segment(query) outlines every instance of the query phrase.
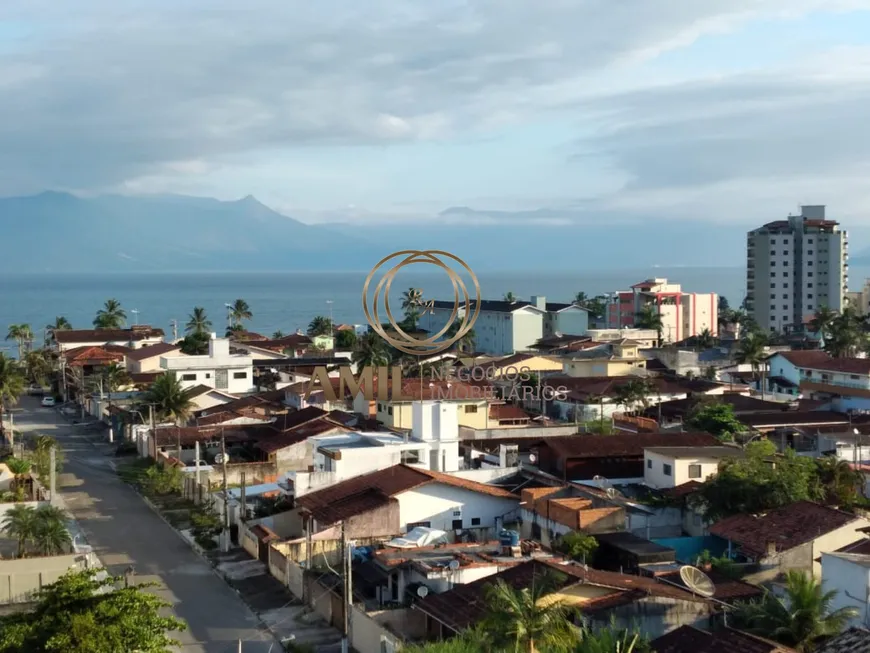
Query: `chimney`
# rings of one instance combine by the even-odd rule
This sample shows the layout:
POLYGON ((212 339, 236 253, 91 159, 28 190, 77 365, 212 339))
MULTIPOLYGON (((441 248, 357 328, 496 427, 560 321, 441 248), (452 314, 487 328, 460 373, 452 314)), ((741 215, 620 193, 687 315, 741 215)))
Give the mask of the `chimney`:
POLYGON ((532 305, 541 310, 546 312, 546 297, 544 296, 533 295, 530 299, 532 305))
POLYGON ((225 338, 217 338, 213 333, 209 343, 209 357, 228 357, 230 353, 229 343, 229 339, 225 338))

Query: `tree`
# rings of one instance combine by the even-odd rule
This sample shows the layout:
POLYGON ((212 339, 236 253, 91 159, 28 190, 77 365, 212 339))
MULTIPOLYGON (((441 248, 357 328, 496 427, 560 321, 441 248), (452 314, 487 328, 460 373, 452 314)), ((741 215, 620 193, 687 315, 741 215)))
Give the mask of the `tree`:
POLYGON ((621 628, 617 626, 614 616, 609 627, 593 630, 589 628, 584 628, 579 644, 573 649, 573 653, 651 653, 650 641, 638 631, 621 628))
POLYGON ((465 630, 455 637, 449 639, 417 645, 403 646, 401 650, 406 653, 495 653, 491 643, 492 637, 483 626, 479 625, 475 627, 465 630))
POLYGON ((855 357, 858 353, 866 348, 867 340, 863 328, 863 321, 854 308, 848 307, 839 315, 834 317, 827 328, 827 336, 824 343, 824 348, 832 357, 855 357))
POLYGON ((208 353, 210 336, 206 333, 193 333, 188 335, 179 343, 181 352, 187 355, 204 355, 208 353))
POLYGON ((2 527, 3 532, 9 537, 17 541, 17 558, 25 558, 27 551, 27 544, 32 540, 36 526, 36 512, 34 508, 21 504, 16 504, 6 512, 2 527))
POLYGON ((767 591, 762 598, 743 603, 738 603, 734 615, 738 627, 756 635, 771 639, 802 652, 812 651, 819 642, 842 632, 849 620, 859 615, 858 610, 848 607, 831 611, 831 606, 837 594, 836 590, 824 591, 821 583, 802 571, 791 570, 786 573, 785 597, 780 598, 767 591))
MULTIPOLYGON (((473 329, 469 329, 455 344, 458 350, 463 353, 473 352, 476 344, 476 333, 473 329)), ((448 339, 454 337, 458 332, 461 327, 461 320, 455 320, 445 334, 448 339)))
POLYGON ((767 344, 767 339, 764 334, 754 332, 750 332, 742 338, 738 347, 735 358, 738 364, 750 364, 754 375, 760 374, 760 388, 763 399, 765 388, 765 379, 766 357, 765 348, 767 344))
POLYGON ((310 336, 327 336, 332 335, 333 326, 329 318, 324 316, 319 315, 314 317, 308 325, 307 334, 310 336))
POLYGON ((716 338, 712 334, 709 328, 705 328, 699 335, 698 333, 697 342, 699 349, 710 349, 716 345, 716 338))
POLYGON ((15 340, 18 347, 18 361, 23 360, 24 352, 32 343, 34 336, 33 332, 29 324, 10 324, 5 340, 15 340))
POLYGON ((272 334, 271 338, 276 340, 281 339, 285 337, 285 335, 282 330, 277 330, 272 334))
POLYGON ((419 316, 421 308, 423 304, 423 297, 421 289, 412 287, 403 293, 402 298, 402 308, 407 318, 411 318, 415 325, 419 316))
POLYGON ((585 292, 581 291, 576 293, 574 303, 579 306, 584 307, 589 300, 589 298, 585 292))
POLYGON ((238 338, 238 335, 244 333, 245 331, 244 327, 240 324, 232 324, 228 325, 225 331, 225 337, 232 339, 238 338))
POLYGON ((22 487, 22 477, 30 472, 32 465, 30 461, 22 458, 17 458, 13 457, 4 461, 9 471, 13 475, 12 486, 12 490, 22 487))
POLYGON ((230 307, 230 316, 233 325, 240 326, 243 321, 252 319, 253 315, 248 303, 242 299, 237 299, 230 307))
POLYGON ((0 352, 0 432, 4 431, 3 421, 4 417, 4 413, 9 405, 15 404, 23 393, 25 388, 25 377, 17 363, 0 352))
POLYGON ((131 378, 124 368, 115 361, 103 368, 99 376, 101 383, 101 390, 108 394, 108 405, 111 410, 112 404, 112 394, 121 388, 131 383, 131 378))
POLYGON ((487 631, 492 633, 495 646, 502 646, 506 649, 535 653, 540 649, 545 650, 550 647, 562 649, 569 647, 579 640, 580 630, 571 623, 572 609, 560 601, 541 601, 558 587, 556 572, 534 576, 530 588, 515 589, 500 578, 486 588, 488 614, 484 622, 487 631))
POLYGON ((718 313, 720 314, 728 312, 731 310, 728 300, 725 296, 720 295, 718 299, 718 313))
POLYGON ((205 308, 196 306, 193 310, 189 317, 188 321, 185 327, 186 334, 200 336, 207 335, 211 332, 212 324, 208 317, 205 308))
POLYGON ((713 400, 715 401, 701 401, 695 404, 690 410, 685 421, 687 427, 693 430, 706 432, 716 436, 723 440, 732 440, 735 435, 748 429, 737 419, 732 405, 713 400))
POLYGON ((592 536, 586 533, 578 531, 571 531, 560 538, 556 547, 561 552, 578 562, 586 563, 588 557, 592 555, 598 546, 598 541, 592 536))
POLYGON ((503 301, 511 303, 518 301, 517 297, 515 296, 513 292, 509 291, 503 295, 503 301))
POLYGON ((636 314, 635 327, 637 328, 655 330, 660 344, 662 341, 663 323, 662 318, 660 313, 654 309, 652 305, 646 305, 636 314))
POLYGON ((633 412, 639 404, 645 408, 649 406, 649 396, 653 393, 653 389, 649 382, 644 379, 636 378, 638 379, 631 379, 615 388, 613 398, 617 405, 622 405, 628 413, 633 412))
POLYGON ((336 332, 335 348, 339 350, 345 350, 352 349, 356 346, 357 338, 355 332, 349 329, 344 329, 336 332))
POLYGON ((71 538, 66 526, 68 516, 65 511, 47 504, 35 510, 35 518, 32 539, 36 549, 41 555, 48 556, 63 554, 67 552, 72 543, 71 538))
POLYGON ((816 460, 818 467, 819 480, 823 487, 826 502, 842 507, 851 508, 861 495, 861 488, 863 484, 863 475, 858 471, 853 469, 849 463, 834 456, 826 456, 816 460))
POLYGON ((104 653, 126 651, 138 651, 150 653, 170 653, 180 643, 170 638, 169 633, 186 630, 186 625, 178 619, 161 615, 161 611, 171 605, 146 590, 154 584, 145 584, 117 589, 121 579, 117 577, 98 578, 98 570, 70 572, 38 592, 36 608, 29 612, 18 613, 0 618, 0 653, 18 653, 22 651, 38 651, 48 653, 104 653))
POLYGON ((25 353, 22 361, 25 377, 32 382, 41 384, 45 383, 52 369, 49 353, 46 349, 34 349, 25 353))
POLYGON ((368 366, 375 367, 389 365, 391 360, 385 341, 374 332, 369 332, 357 339, 356 346, 352 355, 352 361, 360 368, 368 366))
POLYGON ((57 316, 54 322, 45 326, 46 340, 46 344, 48 344, 56 342, 55 334, 59 331, 73 329, 67 318, 62 316, 57 316))
POLYGON ((186 390, 182 386, 181 382, 174 373, 165 373, 157 378, 146 393, 145 403, 154 405, 155 414, 159 417, 165 419, 170 419, 178 425, 185 423, 193 411, 194 404, 186 390))
POLYGON ((93 323, 94 327, 98 329, 119 329, 123 328, 126 322, 126 313, 121 306, 120 302, 115 299, 108 299, 97 313, 93 323))
POLYGON ((832 324, 837 315, 837 313, 826 306, 821 306, 816 312, 809 325, 811 331, 825 338, 828 336, 832 324))

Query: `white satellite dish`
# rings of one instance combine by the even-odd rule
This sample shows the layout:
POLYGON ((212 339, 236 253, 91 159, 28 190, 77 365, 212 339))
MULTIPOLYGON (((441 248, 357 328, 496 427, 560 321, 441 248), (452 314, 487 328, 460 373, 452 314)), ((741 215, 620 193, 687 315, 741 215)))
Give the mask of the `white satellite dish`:
POLYGON ((426 598, 429 592, 428 586, 422 585, 417 588, 416 593, 419 598, 426 598))
POLYGON ((458 560, 454 559, 448 563, 448 567, 451 571, 455 571, 459 569, 460 567, 460 563, 458 560))
POLYGON ((681 567, 680 572, 680 576, 683 582, 689 590, 699 595, 706 597, 712 597, 715 593, 715 586, 709 577, 703 572, 695 567, 686 565, 681 567))
POLYGON ((222 453, 219 453, 215 455, 215 463, 218 464, 222 464, 226 461, 227 462, 229 462, 229 457, 222 453))
POLYGON ((529 458, 530 463, 534 464, 536 462, 537 458, 535 454, 531 454, 530 453, 529 458))

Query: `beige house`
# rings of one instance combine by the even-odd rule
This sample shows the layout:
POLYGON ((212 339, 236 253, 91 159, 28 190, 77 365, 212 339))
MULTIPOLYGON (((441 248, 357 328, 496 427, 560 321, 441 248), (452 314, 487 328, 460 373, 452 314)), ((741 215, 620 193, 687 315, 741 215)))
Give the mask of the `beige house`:
MULTIPOLYGON (((405 379, 401 392, 401 399, 393 399, 393 389, 390 385, 389 399, 376 399, 375 404, 375 418, 389 428, 411 429, 413 425, 413 404, 422 401, 440 401, 456 405, 459 425, 477 429, 489 428, 493 423, 490 417, 489 405, 493 402, 494 388, 487 386, 444 381, 432 382, 424 379, 422 386, 419 379, 405 379)), ((354 412, 369 416, 369 403, 360 392, 353 402, 354 412)))
POLYGON ((516 354, 505 358, 484 363, 478 363, 476 365, 492 369, 491 378, 498 379, 503 377, 514 378, 522 371, 526 371, 540 375, 544 375, 563 372, 563 364, 560 358, 531 354, 516 354))
POLYGON ((181 351, 180 346, 173 344, 163 342, 146 346, 141 348, 132 350, 125 354, 125 367, 129 374, 140 374, 150 372, 162 372, 160 361, 160 357, 185 356, 181 351))
POLYGON ((713 447, 658 447, 644 449, 644 480, 646 485, 658 489, 670 489, 692 481, 702 483, 717 474, 720 461, 724 459, 744 457, 745 453, 739 446, 722 446, 713 447))
POLYGON ((643 343, 633 340, 621 339, 600 347, 574 353, 564 359, 562 373, 572 377, 609 377, 629 375, 646 368, 647 359, 638 353, 643 343))

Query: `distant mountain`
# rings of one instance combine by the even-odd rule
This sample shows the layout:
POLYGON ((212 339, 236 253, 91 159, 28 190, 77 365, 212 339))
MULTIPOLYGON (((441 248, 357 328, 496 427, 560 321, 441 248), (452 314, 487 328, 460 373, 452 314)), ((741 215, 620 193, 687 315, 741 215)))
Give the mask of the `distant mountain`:
POLYGON ((46 192, 35 196, 0 199, 0 233, 6 246, 0 258, 0 271, 133 271, 196 270, 364 269, 370 266, 373 256, 366 253, 364 241, 353 236, 353 230, 337 233, 325 228, 305 224, 274 211, 250 196, 237 201, 224 202, 213 199, 171 195, 138 197, 116 196, 81 198, 66 193, 46 192))

